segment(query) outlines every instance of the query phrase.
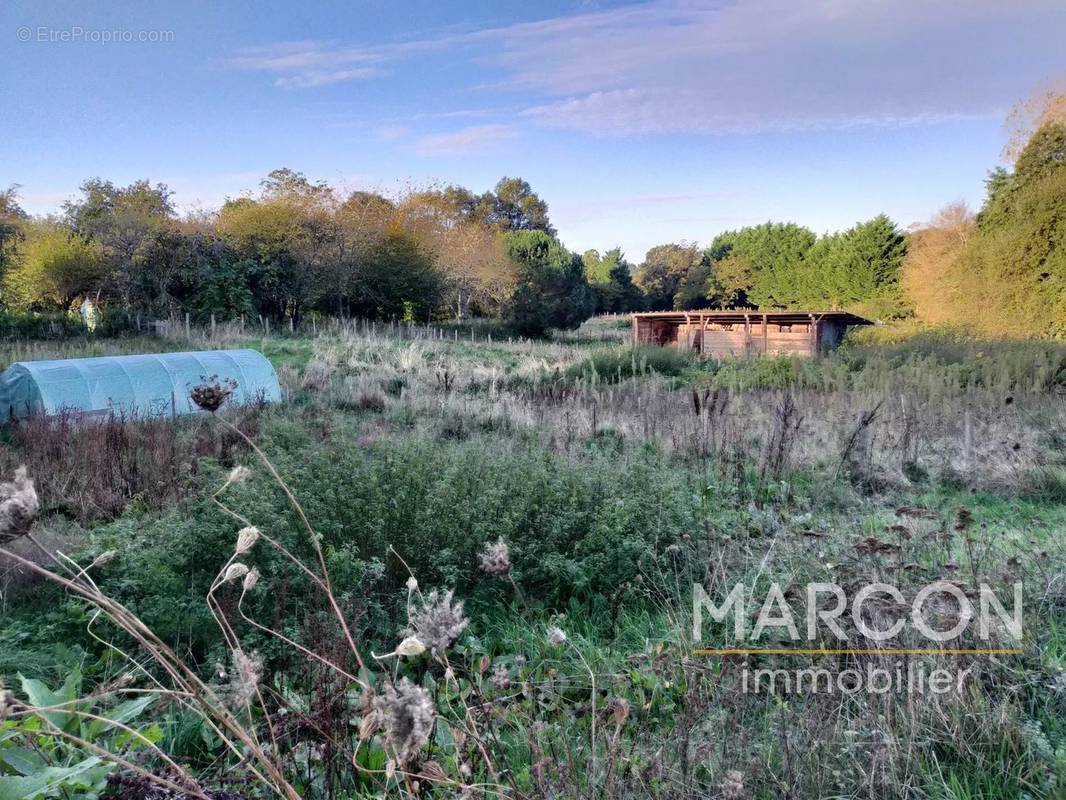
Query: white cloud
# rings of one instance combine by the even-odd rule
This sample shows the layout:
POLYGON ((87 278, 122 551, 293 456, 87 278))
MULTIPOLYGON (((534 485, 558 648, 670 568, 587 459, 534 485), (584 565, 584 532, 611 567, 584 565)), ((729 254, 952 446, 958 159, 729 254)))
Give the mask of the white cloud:
POLYGON ((496 145, 515 136, 516 132, 509 126, 501 124, 488 124, 463 128, 455 131, 426 135, 419 138, 415 146, 416 154, 421 157, 434 157, 462 155, 473 152, 482 152, 486 148, 496 145))
POLYGON ((956 3, 823 0, 750 0, 730 3, 665 2, 563 20, 542 29, 516 28, 504 35, 500 60, 511 72, 511 83, 543 98, 527 108, 524 115, 540 124, 600 135, 681 134, 722 134, 772 130, 925 124, 949 120, 997 116, 1047 70, 1061 67, 1058 43, 1066 33, 1066 18, 1056 0, 1027 0, 1006 4, 993 0, 956 3))
POLYGON ((338 69, 334 70, 309 70, 296 75, 281 77, 275 80, 275 84, 281 88, 296 89, 314 88, 357 79, 364 79, 380 74, 380 70, 368 67, 364 68, 338 69))
POLYGON ((407 137, 411 132, 409 127, 402 125, 383 125, 374 129, 373 133, 378 140, 388 142, 396 141, 407 137))
POLYGON ((470 85, 487 96, 497 90, 519 95, 530 123, 600 135, 705 134, 861 126, 895 126, 998 116, 1037 80, 1062 69, 1061 43, 1066 37, 1062 0, 968 0, 964 4, 927 0, 656 0, 646 3, 496 28, 454 33, 380 46, 350 47, 318 42, 295 42, 242 51, 229 61, 235 67, 272 73, 280 87, 307 88, 380 75, 425 68, 412 56, 443 52, 465 65, 470 85), (501 78, 489 87, 482 85, 486 71, 501 78))

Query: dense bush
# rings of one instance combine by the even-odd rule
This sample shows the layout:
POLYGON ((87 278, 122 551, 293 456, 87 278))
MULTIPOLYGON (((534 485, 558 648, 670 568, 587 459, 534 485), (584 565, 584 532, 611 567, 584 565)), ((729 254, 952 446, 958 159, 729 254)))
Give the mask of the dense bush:
MULTIPOLYGON (((387 555, 390 544, 427 585, 447 585, 474 599, 487 589, 479 577, 477 554, 486 543, 501 537, 512 543, 516 574, 537 600, 550 607, 565 606, 569 599, 609 594, 635 576, 653 552, 701 524, 690 477, 648 451, 623 460, 593 450, 577 462, 533 446, 493 439, 491 451, 480 437, 457 443, 411 434, 382 448, 360 449, 343 430, 324 442, 309 439, 307 428, 292 420, 273 419, 264 427, 262 442, 321 534, 339 593, 364 604, 371 596, 393 607, 408 573, 399 561, 387 555)), ((118 547, 122 564, 104 584, 110 592, 133 607, 159 631, 204 653, 215 637, 200 598, 233 547, 235 524, 202 495, 161 516, 134 514, 98 529, 94 535, 98 548, 118 547)), ((297 520, 267 475, 263 473, 229 492, 229 504, 298 553, 305 552, 297 520)), ((258 552, 254 562, 274 589, 256 596, 256 609, 267 618, 297 617, 309 589, 282 560, 258 552)), ((205 476, 204 495, 221 475, 205 476)))

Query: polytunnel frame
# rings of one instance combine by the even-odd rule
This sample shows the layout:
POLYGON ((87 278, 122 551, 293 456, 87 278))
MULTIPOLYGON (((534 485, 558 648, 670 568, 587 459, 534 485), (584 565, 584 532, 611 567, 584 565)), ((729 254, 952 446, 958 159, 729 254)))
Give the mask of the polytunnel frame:
POLYGON ((253 349, 232 350, 182 351, 19 362, 10 365, 8 370, 17 369, 31 385, 24 414, 17 412, 18 405, 13 403, 1 414, 7 421, 36 414, 53 416, 70 413, 86 417, 125 414, 155 418, 195 413, 197 409, 187 397, 184 407, 179 400, 179 392, 186 392, 193 385, 179 386, 183 378, 190 378, 174 361, 181 359, 193 362, 201 380, 215 376, 237 379, 240 392, 240 404, 252 402, 258 397, 268 400, 281 399, 280 383, 275 368, 262 353, 253 349), (106 379, 123 382, 129 399, 127 403, 109 394, 106 407, 94 407, 91 369, 105 364, 108 369, 106 379), (73 403, 64 404, 64 398, 56 395, 55 381, 49 379, 44 370, 60 367, 70 368, 74 375, 60 380, 77 382, 86 407, 73 403), (169 398, 146 396, 144 389, 139 387, 136 365, 152 364, 157 379, 165 375, 169 386, 169 398), (263 377, 266 381, 252 381, 242 359, 250 358, 260 361, 265 369, 263 377))

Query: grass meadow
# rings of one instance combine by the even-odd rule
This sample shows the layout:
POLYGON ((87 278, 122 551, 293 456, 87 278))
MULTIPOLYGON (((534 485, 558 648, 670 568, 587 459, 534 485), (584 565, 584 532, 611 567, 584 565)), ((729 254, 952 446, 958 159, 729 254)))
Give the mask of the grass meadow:
MULTIPOLYGON (((2 432, 0 463, 5 480, 24 463, 41 503, 31 536, 10 543, 0 568, 0 797, 415 798, 1056 798, 1066 794, 1066 350, 1052 343, 972 340, 943 330, 893 340, 871 330, 824 359, 704 362, 670 350, 629 346, 627 320, 600 318, 550 342, 493 338, 491 330, 326 326, 315 335, 245 336, 232 329, 183 337, 3 342, 0 361, 216 347, 255 347, 275 363, 287 400, 276 407, 228 409, 175 422, 28 420, 2 432), (891 655, 705 657, 694 649, 729 645, 730 625, 706 625, 699 641, 692 639, 692 585, 723 595, 742 580, 759 600, 773 582, 790 598, 809 582, 894 584, 907 596, 939 579, 973 597, 983 582, 1004 598, 1022 584, 1024 636, 1016 655, 919 655, 908 664, 970 669, 963 688, 937 695, 745 692, 743 670, 764 667, 859 669, 895 661, 891 655)), ((983 647, 970 627, 950 647, 983 647)), ((947 604, 934 611, 947 628, 958 610, 947 604)), ((897 645, 920 646, 909 631, 897 645)))

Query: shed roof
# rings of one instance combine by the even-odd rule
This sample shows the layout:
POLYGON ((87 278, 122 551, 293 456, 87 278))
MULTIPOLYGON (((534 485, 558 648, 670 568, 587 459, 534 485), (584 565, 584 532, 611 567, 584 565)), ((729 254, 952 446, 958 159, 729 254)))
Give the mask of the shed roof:
POLYGON ((154 416, 195 413, 199 410, 190 400, 189 390, 210 377, 237 382, 230 402, 241 404, 261 399, 268 402, 281 400, 280 386, 273 366, 260 352, 247 349, 153 354, 20 362, 13 364, 0 375, 0 423, 19 417, 65 413, 115 413, 130 416, 154 416))
POLYGON ((751 309, 734 309, 730 310, 709 310, 638 312, 633 314, 634 318, 659 320, 681 324, 687 322, 704 320, 728 323, 741 323, 746 320, 757 321, 764 319, 777 323, 792 324, 801 324, 811 321, 832 320, 847 325, 872 325, 871 321, 848 312, 834 311, 762 311, 751 309))

